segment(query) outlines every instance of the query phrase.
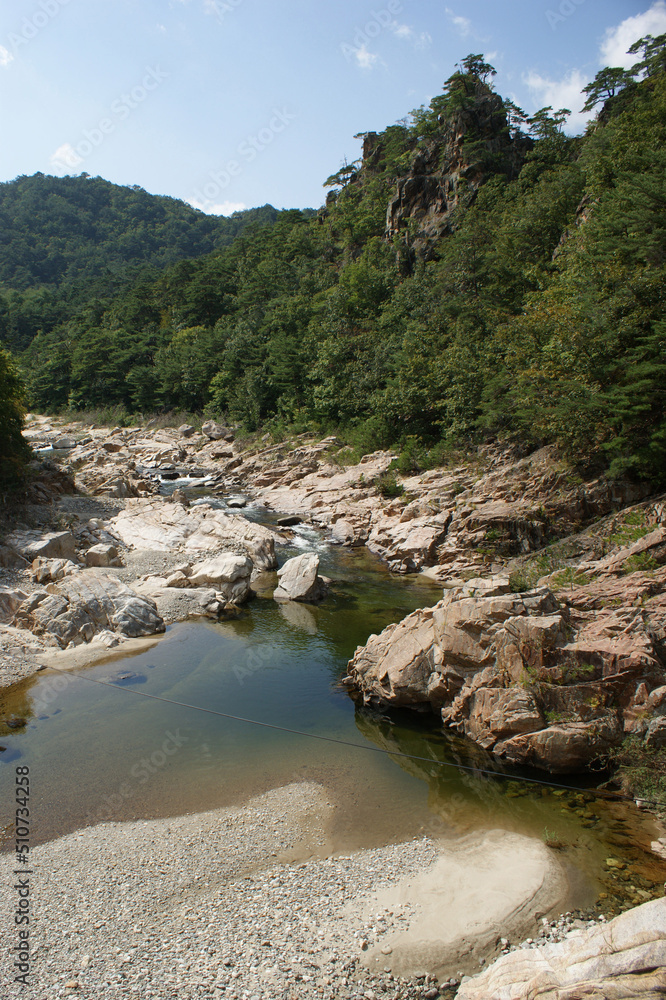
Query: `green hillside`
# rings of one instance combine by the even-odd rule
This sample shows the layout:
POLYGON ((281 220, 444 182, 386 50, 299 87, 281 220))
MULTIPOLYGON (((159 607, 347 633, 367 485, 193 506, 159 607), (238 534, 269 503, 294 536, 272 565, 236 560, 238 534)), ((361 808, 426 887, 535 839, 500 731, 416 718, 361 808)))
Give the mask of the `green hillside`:
POLYGON ((666 223, 666 37, 644 39, 636 49, 640 62, 632 72, 605 70, 588 87, 589 104, 600 111, 582 138, 569 138, 562 130, 565 114, 549 107, 530 117, 493 91, 494 70, 479 56, 468 56, 431 103, 383 132, 364 136, 364 156, 329 177, 326 205, 315 218, 297 211, 281 213, 273 226, 247 228, 227 247, 173 265, 100 303, 92 296, 72 315, 37 334, 20 358, 33 408, 78 408, 114 404, 136 413, 172 407, 210 412, 253 429, 266 424, 340 430, 362 447, 399 445, 405 469, 449 448, 500 435, 532 445, 554 441, 575 456, 595 456, 612 470, 662 481, 666 478, 666 324, 664 320, 666 223))

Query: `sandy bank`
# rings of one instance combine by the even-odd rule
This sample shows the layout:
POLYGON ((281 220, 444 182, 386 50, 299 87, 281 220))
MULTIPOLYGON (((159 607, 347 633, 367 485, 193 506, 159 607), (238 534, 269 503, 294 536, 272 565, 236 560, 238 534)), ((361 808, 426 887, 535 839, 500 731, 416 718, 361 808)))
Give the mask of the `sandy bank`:
MULTIPOLYGON (((445 843, 422 839, 339 857, 329 855, 328 831, 334 807, 318 784, 303 783, 274 790, 241 807, 159 821, 99 825, 37 847, 31 854, 33 901, 31 998, 76 997, 172 997, 353 998, 377 989, 393 997, 423 997, 425 973, 437 971, 441 978, 478 970, 480 958, 493 953, 499 934, 519 934, 535 925, 535 916, 561 904, 566 891, 565 878, 548 850, 536 840, 496 831, 445 843)), ((15 856, 2 856, 4 885, 10 885, 15 856)), ((10 927, 10 913, 3 913, 3 926, 10 927)), ((3 908, 10 906, 9 894, 4 893, 3 908)))

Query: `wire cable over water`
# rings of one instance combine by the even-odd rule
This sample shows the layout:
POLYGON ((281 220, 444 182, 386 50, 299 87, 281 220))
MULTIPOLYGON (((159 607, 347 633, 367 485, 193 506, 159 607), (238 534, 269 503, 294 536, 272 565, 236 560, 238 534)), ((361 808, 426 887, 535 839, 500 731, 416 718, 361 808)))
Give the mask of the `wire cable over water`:
MULTIPOLYGON (((390 757, 403 758, 451 768, 497 779, 501 779, 580 793, 590 794, 608 801, 627 802, 637 801, 632 796, 596 789, 586 789, 538 778, 507 774, 489 769, 405 753, 365 744, 361 744, 335 737, 309 732, 245 717, 144 692, 78 673, 74 674, 61 668, 49 666, 49 669, 62 674, 139 697, 237 722, 269 729, 284 733, 335 744, 369 752, 380 753, 390 757)), ((640 798, 640 802, 647 806, 657 806, 658 803, 640 798)))

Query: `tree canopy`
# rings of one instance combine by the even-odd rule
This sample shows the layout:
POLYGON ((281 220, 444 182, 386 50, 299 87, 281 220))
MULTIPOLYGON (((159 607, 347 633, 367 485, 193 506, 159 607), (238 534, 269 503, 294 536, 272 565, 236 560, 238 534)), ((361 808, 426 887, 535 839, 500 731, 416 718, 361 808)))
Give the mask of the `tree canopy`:
MULTIPOLYGON (((607 67, 585 89, 588 104, 599 112, 582 138, 564 132, 567 109, 544 108, 530 115, 492 91, 493 70, 482 55, 468 55, 430 104, 380 132, 364 134, 364 157, 335 171, 325 184, 333 188, 319 213, 290 211, 240 226, 228 244, 187 258, 185 236, 160 254, 145 257, 133 280, 100 292, 91 277, 86 296, 63 298, 61 286, 34 279, 38 264, 0 287, 0 335, 15 350, 27 382, 29 406, 41 410, 116 405, 134 414, 173 406, 206 412, 247 426, 305 426, 344 431, 368 448, 393 444, 414 451, 457 446, 500 435, 534 446, 554 441, 575 456, 592 456, 612 471, 663 481, 666 477, 665 345, 666 149, 666 77, 662 37, 642 39, 635 52, 643 58, 630 73, 607 67), (443 189, 457 191, 458 206, 445 233, 433 231, 426 252, 414 249, 413 236, 443 189), (421 191, 423 200, 397 231, 387 235, 386 209, 398 190, 421 191), (463 128, 465 163, 448 175, 451 144, 463 128), (512 170, 496 154, 498 144, 510 143, 512 170)), ((102 225, 84 206, 68 228, 102 225)), ((73 274, 69 250, 62 247, 58 274, 73 274)), ((164 233, 181 231, 167 212, 164 233)), ((140 236, 128 225, 123 247, 140 236)), ((29 244, 27 221, 14 230, 29 244)), ((64 210, 56 198, 46 215, 64 210)))

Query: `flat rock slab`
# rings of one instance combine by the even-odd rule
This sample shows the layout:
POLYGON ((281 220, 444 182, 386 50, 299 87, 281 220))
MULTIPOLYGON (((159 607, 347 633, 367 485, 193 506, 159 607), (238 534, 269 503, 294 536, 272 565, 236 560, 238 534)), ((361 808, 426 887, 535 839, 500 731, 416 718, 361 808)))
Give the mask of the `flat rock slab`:
POLYGON ((666 899, 659 899, 644 904, 620 915, 608 923, 573 933, 564 942, 550 943, 540 948, 520 950, 503 956, 478 975, 462 983, 456 1000, 531 1000, 538 997, 544 1000, 576 1000, 582 998, 613 1000, 626 1000, 630 997, 642 997, 648 1000, 666 994, 666 899))
POLYGON ((139 499, 128 501, 124 509, 109 524, 112 531, 128 546, 138 549, 158 551, 187 550, 216 551, 227 545, 240 546, 247 552, 258 570, 276 568, 275 541, 281 537, 274 532, 239 515, 231 515, 203 504, 187 508, 183 504, 139 499))
POLYGON ((439 856, 433 865, 415 876, 403 879, 396 886, 377 894, 367 908, 367 916, 384 909, 403 912, 408 920, 405 929, 387 935, 365 953, 364 962, 370 967, 389 967, 394 975, 411 977, 426 969, 445 980, 460 970, 477 970, 480 960, 492 952, 500 934, 512 938, 524 937, 535 932, 535 917, 545 915, 563 905, 569 887, 562 868, 542 841, 516 834, 495 830, 438 844, 439 856))

